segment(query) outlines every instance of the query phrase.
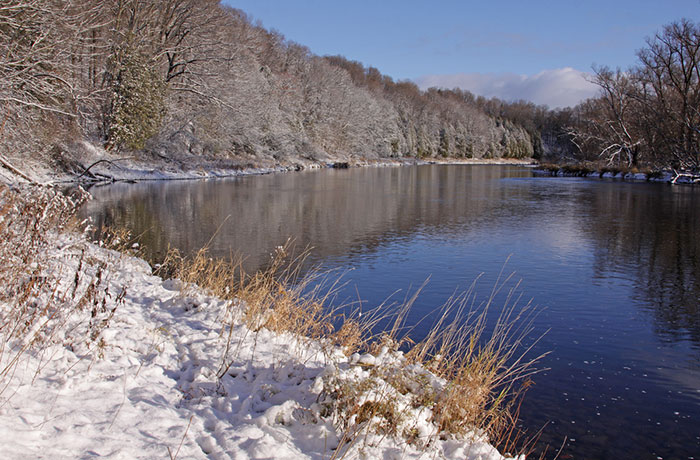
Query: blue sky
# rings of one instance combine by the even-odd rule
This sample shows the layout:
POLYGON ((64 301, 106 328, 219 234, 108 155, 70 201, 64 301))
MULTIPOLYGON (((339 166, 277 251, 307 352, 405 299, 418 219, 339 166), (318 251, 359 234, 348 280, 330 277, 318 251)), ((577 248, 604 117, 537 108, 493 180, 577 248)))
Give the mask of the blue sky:
POLYGON ((626 68, 636 62, 635 52, 644 46, 644 40, 670 22, 684 17, 694 21, 700 21, 700 0, 516 1, 481 1, 355 0, 349 1, 291 0, 225 0, 226 4, 243 10, 266 27, 278 30, 288 39, 309 47, 313 53, 320 55, 341 55, 374 67, 396 79, 412 79, 422 86, 459 86, 479 94, 514 99, 523 98, 553 106, 571 105, 593 94, 594 88, 583 79, 593 64, 626 68))

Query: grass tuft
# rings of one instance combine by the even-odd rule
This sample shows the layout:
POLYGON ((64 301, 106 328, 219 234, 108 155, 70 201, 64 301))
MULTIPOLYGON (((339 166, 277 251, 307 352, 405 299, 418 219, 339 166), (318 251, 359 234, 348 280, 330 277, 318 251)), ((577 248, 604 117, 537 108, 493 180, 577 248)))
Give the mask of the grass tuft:
MULTIPOLYGON (((419 433, 413 425, 398 426, 392 434, 401 433, 410 444, 426 447, 436 438, 484 438, 505 451, 527 450, 531 445, 516 427, 519 402, 531 383, 530 377, 537 372, 535 364, 543 355, 531 358, 527 357, 533 345, 525 346, 525 340, 532 331, 534 311, 530 303, 520 307, 520 297, 516 296, 517 285, 507 292, 506 301, 494 321, 489 321, 496 296, 507 284, 509 278, 497 286, 486 301, 477 304, 473 285, 468 291, 449 300, 425 339, 415 344, 404 340, 405 350, 400 360, 372 366, 366 372, 370 376, 355 382, 332 376, 327 381, 333 403, 342 429, 348 434, 368 429, 378 433, 387 433, 385 426, 401 420, 414 420, 406 412, 429 409, 435 429, 432 433, 419 433), (366 388, 381 388, 379 402, 368 406, 365 400, 376 401, 377 391, 366 388), (365 414, 362 418, 352 416, 358 413, 365 414), (392 407, 398 414, 385 410, 392 407), (366 414, 370 410, 374 410, 371 417, 366 414), (358 426, 363 420, 367 426, 358 426)), ((375 337, 374 350, 381 346, 386 355, 387 345, 400 343, 397 333, 403 321, 405 308, 400 308, 392 331, 375 337)))

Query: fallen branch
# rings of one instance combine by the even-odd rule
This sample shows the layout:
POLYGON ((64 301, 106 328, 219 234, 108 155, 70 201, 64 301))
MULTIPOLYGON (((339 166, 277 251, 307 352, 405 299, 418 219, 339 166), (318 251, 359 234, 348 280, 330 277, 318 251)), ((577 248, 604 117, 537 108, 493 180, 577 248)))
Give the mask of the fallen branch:
POLYGON ((33 184, 37 184, 37 181, 36 181, 11 164, 4 156, 5 155, 0 154, 0 163, 5 167, 14 173, 33 184))
MULTIPOLYGON (((89 173, 90 169, 98 164, 102 163, 106 163, 119 167, 113 162, 126 160, 135 158, 133 157, 123 157, 125 158, 120 158, 112 160, 103 159, 97 160, 99 161, 94 162, 84 170, 82 174, 75 179, 76 181, 80 179, 84 176, 89 173)), ((109 179, 114 180, 113 177, 100 174, 102 176, 109 179)), ((96 177, 92 174, 90 174, 91 177, 96 177)))

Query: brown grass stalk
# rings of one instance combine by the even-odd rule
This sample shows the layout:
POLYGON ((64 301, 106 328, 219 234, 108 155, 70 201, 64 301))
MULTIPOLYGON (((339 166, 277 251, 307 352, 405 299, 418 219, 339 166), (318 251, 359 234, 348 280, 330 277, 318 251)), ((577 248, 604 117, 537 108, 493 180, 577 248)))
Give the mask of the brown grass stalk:
POLYGON ((75 216, 78 208, 88 195, 81 190, 68 195, 47 187, 25 186, 16 188, 0 185, 0 284, 4 287, 0 293, 0 394, 11 384, 17 367, 26 353, 31 351, 38 359, 36 374, 47 362, 41 357, 50 345, 61 344, 75 349, 86 348, 99 352, 104 345, 100 333, 109 323, 125 292, 118 292, 108 306, 107 299, 111 297, 106 277, 104 264, 87 257, 79 242, 69 250, 76 259, 77 265, 67 264, 51 256, 61 232, 76 227, 75 216))
MULTIPOLYGON (((509 451, 523 444, 516 426, 520 398, 529 385, 529 379, 536 370, 533 366, 541 356, 528 357, 533 345, 525 346, 525 340, 532 331, 533 309, 529 302, 522 306, 517 283, 508 289, 512 276, 500 276, 488 298, 478 303, 475 293, 476 280, 466 292, 453 296, 442 308, 439 317, 425 338, 416 344, 410 340, 410 329, 405 326, 406 317, 423 287, 410 294, 399 304, 387 302, 366 312, 352 306, 332 307, 336 293, 342 285, 337 274, 320 271, 319 267, 304 268, 309 254, 308 249, 295 255, 290 241, 274 250, 267 268, 253 274, 246 274, 240 257, 224 260, 211 258, 206 247, 189 257, 184 257, 176 250, 170 250, 158 271, 159 275, 180 279, 184 295, 196 285, 229 302, 222 331, 226 340, 218 374, 223 379, 236 357, 245 338, 233 336, 234 324, 240 319, 254 335, 263 328, 319 342, 329 351, 339 345, 348 356, 355 352, 379 354, 382 349, 392 351, 405 350, 406 364, 419 364, 445 381, 442 391, 419 391, 413 398, 416 404, 431 408, 437 436, 484 436, 509 451), (505 304, 495 313, 497 295, 505 293, 505 304), (378 324, 390 324, 379 332, 375 332, 378 324)), ((332 402, 327 412, 335 417, 346 438, 354 438, 371 430, 379 430, 383 435, 404 436, 416 445, 428 445, 430 439, 417 439, 409 428, 404 432, 392 431, 392 426, 404 417, 397 408, 396 396, 424 383, 421 376, 410 372, 405 367, 389 369, 371 368, 371 380, 358 382, 332 382, 339 390, 329 395, 332 402), (363 392, 378 385, 387 386, 380 399, 359 403, 363 392)))

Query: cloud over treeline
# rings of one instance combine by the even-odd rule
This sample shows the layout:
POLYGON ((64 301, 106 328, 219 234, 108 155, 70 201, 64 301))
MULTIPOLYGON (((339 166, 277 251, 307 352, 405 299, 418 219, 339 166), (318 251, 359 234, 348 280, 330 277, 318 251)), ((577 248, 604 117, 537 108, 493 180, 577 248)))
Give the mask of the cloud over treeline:
POLYGON ((588 80, 589 74, 569 67, 559 69, 545 70, 534 75, 521 75, 513 73, 464 73, 445 75, 427 75, 415 79, 416 83, 423 89, 438 87, 451 89, 457 87, 488 98, 495 97, 508 101, 519 100, 527 100, 554 108, 573 106, 587 98, 595 96, 599 87, 588 80))

